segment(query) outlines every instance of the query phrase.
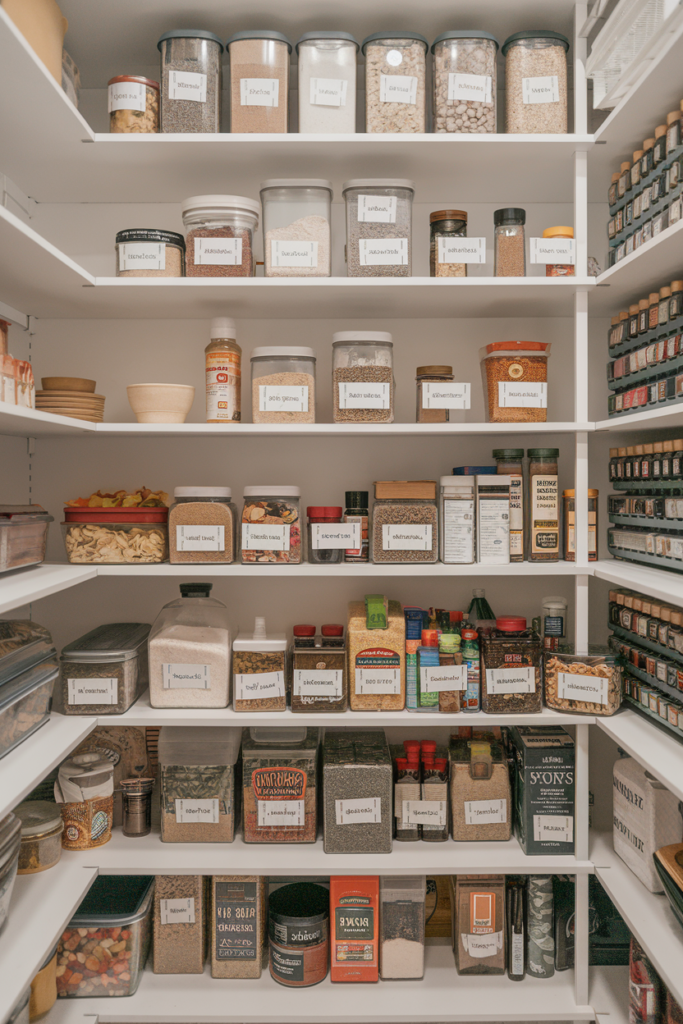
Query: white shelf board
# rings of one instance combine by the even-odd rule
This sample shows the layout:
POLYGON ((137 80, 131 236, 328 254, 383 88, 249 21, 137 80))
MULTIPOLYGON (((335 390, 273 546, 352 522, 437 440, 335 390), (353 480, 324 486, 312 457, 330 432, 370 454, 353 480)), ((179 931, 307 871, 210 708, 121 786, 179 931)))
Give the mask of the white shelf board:
POLYGON ((192 563, 173 565, 165 563, 145 565, 122 564, 118 565, 102 565, 97 567, 97 576, 164 576, 168 577, 187 576, 199 577, 216 576, 258 577, 265 576, 321 577, 330 579, 336 576, 345 576, 365 578, 416 576, 467 577, 510 576, 571 576, 591 574, 592 566, 578 566, 574 563, 561 561, 554 563, 512 563, 505 565, 489 565, 477 564, 465 565, 396 563, 376 564, 360 564, 344 563, 332 566, 303 563, 298 565, 282 563, 207 565, 192 563))
POLYGON ((97 567, 93 565, 80 566, 57 563, 44 563, 40 565, 16 570, 0 575, 0 614, 16 609, 90 579, 94 579, 97 574, 97 567))
POLYGON ((595 966, 589 968, 589 998, 599 1024, 629 1024, 629 968, 625 966, 595 966))
POLYGON ((603 559, 592 563, 592 575, 620 586, 627 586, 653 597, 680 605, 683 604, 683 574, 662 570, 615 559, 603 559))
POLYGON ((631 431, 647 429, 672 428, 683 426, 683 402, 660 408, 655 408, 598 421, 594 425, 596 431, 609 431, 615 433, 622 431, 631 431))
POLYGON ((616 743, 625 750, 672 792, 683 801, 683 742, 678 741, 676 737, 662 730, 632 709, 624 708, 615 716, 596 719, 597 725, 616 743))
POLYGON ((589 295, 589 315, 616 315, 620 309, 652 290, 658 290, 662 282, 677 273, 682 263, 681 252, 683 220, 650 240, 614 266, 606 270, 596 278, 597 286, 589 295))
POLYGON ((11 436, 30 436, 34 437, 57 436, 78 436, 95 431, 96 424, 69 417, 48 413, 35 409, 14 406, 0 401, 0 435, 11 436))

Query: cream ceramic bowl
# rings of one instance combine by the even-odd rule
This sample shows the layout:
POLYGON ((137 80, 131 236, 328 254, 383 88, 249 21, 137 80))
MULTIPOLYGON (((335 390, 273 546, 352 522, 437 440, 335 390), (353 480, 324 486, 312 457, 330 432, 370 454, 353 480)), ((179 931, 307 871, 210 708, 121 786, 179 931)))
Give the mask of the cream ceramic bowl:
POLYGON ((191 386, 172 384, 148 383, 127 386, 128 400, 139 423, 183 423, 193 403, 195 388, 191 386))

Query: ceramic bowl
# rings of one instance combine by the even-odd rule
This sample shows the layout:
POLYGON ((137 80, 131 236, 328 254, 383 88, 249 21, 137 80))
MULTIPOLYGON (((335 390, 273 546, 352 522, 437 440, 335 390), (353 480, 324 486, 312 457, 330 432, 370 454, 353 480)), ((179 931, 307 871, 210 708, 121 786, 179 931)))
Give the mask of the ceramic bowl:
POLYGON ((139 423, 183 423, 193 404, 195 387, 175 384, 147 383, 130 385, 127 388, 128 400, 139 423))

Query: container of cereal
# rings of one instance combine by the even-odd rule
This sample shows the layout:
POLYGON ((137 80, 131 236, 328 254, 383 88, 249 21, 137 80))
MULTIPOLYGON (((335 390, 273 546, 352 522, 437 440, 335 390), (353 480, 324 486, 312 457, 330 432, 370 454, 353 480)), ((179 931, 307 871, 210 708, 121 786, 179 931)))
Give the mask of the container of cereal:
POLYGON ((21 844, 18 870, 18 874, 37 873, 48 869, 57 864, 61 856, 62 844, 61 837, 64 826, 60 808, 55 802, 43 800, 32 800, 21 803, 14 812, 21 821, 21 844))
POLYGON ((236 32, 226 42, 230 60, 231 133, 288 133, 290 55, 293 48, 287 37, 278 31, 257 29, 236 32))
POLYGON ((326 730, 323 748, 324 853, 329 854, 378 854, 391 852, 393 827, 392 811, 393 797, 393 769, 390 751, 383 730, 339 731, 326 730))
POLYGON ((383 595, 367 595, 364 601, 353 601, 349 603, 347 632, 349 656, 348 662, 350 707, 354 711, 402 710, 405 706, 406 668, 405 618, 400 602, 386 599, 383 595))
POLYGON ((264 618, 256 616, 253 633, 239 632, 233 644, 234 711, 286 711, 287 638, 284 634, 267 634, 264 618))
POLYGON ((10 901, 16 878, 20 852, 21 834, 21 820, 11 812, 0 820, 0 930, 4 925, 8 916, 10 901))
POLYGON ((60 659, 60 679, 64 714, 81 715, 123 714, 135 702, 148 686, 149 678, 147 641, 151 628, 149 624, 135 623, 115 623, 100 626, 64 647, 60 659))
POLYGON ((143 77, 122 75, 110 79, 108 83, 108 109, 110 117, 110 133, 159 133, 160 86, 158 82, 143 77))
POLYGON ((298 62, 299 133, 354 133, 356 129, 356 87, 358 42, 347 32, 322 30, 305 32, 296 44, 298 62))
POLYGON ((253 727, 242 731, 243 827, 243 835, 245 843, 314 843, 317 837, 318 763, 320 732, 317 728, 253 727))
POLYGON ((436 481, 376 481, 375 486, 375 499, 372 524, 372 562, 435 563, 438 559, 438 526, 436 481))
POLYGON ((210 879, 205 876, 179 875, 169 876, 157 875, 155 881, 153 921, 153 970, 155 974, 202 974, 206 957, 207 935, 207 890, 210 879))
POLYGON ((392 335, 388 332, 362 331, 344 331, 333 334, 333 422, 394 422, 394 399, 393 346, 392 335))
POLYGON ((542 704, 542 642, 540 636, 532 629, 527 629, 526 619, 518 616, 504 616, 496 619, 496 629, 481 634, 482 710, 486 713, 499 714, 540 712, 542 704))
POLYGON ((308 346, 260 346, 254 349, 251 358, 252 400, 252 422, 257 423, 315 423, 315 382, 316 359, 314 350, 308 346))
POLYGON ((332 183, 327 179, 270 179, 261 183, 260 194, 263 210, 263 221, 265 277, 329 277, 331 273, 330 238, 331 203, 333 196, 332 183))
POLYGON ((228 195, 203 195, 187 198, 182 205, 182 217, 186 232, 186 255, 185 272, 187 277, 250 277, 254 275, 255 263, 253 248, 253 235, 259 225, 260 203, 247 197, 228 195))
POLYGON ((166 133, 218 133, 221 129, 222 54, 224 48, 219 36, 204 30, 181 30, 168 31, 161 36, 157 44, 161 57, 162 94, 161 99, 161 132, 166 133))
POLYGON ((242 553, 242 563, 300 563, 302 559, 301 530, 299 506, 300 500, 300 488, 289 485, 270 486, 248 486, 244 488, 241 541, 242 553))
POLYGON ((217 563, 229 564, 236 560, 237 550, 237 508, 231 499, 231 487, 190 487, 182 486, 174 489, 174 502, 169 509, 169 560, 171 564, 198 563, 204 564, 217 563))
POLYGON ((503 45, 502 53, 506 60, 505 72, 506 88, 506 133, 567 133, 567 53, 570 42, 565 36, 553 31, 523 31, 510 35, 503 45))
POLYGON ((235 832, 235 767, 239 754, 241 736, 239 728, 219 726, 206 730, 199 726, 162 727, 158 743, 161 791, 161 838, 163 842, 233 842, 235 832))
POLYGON ((159 563, 165 561, 168 556, 168 509, 164 507, 123 507, 105 508, 67 507, 64 512, 63 533, 68 561, 77 564, 120 564, 159 563))
POLYGON ((346 210, 346 249, 347 277, 410 277, 412 273, 412 205, 415 187, 413 182, 407 179, 379 179, 368 178, 347 180, 342 189, 346 210))
POLYGON ((479 133, 495 133, 497 122, 497 61, 498 41, 488 32, 477 30, 457 30, 440 33, 430 49, 434 57, 433 72, 434 132, 479 133))
POLYGON ((182 234, 163 230, 138 228, 119 231, 116 235, 116 276, 127 277, 174 278, 185 276, 185 240, 182 234))
POLYGON ((551 343, 521 341, 507 342, 495 342, 480 348, 479 354, 488 422, 547 422, 547 374, 551 343))
POLYGON ((587 654, 564 653, 573 649, 567 645, 562 653, 554 651, 544 655, 544 677, 545 699, 547 706, 560 711, 605 716, 613 715, 620 708, 622 697, 622 661, 612 653, 608 647, 590 645, 587 654))
POLYGON ((375 32, 364 39, 361 47, 366 63, 366 133, 423 133, 426 129, 426 54, 430 45, 423 35, 415 32, 387 32, 375 32))

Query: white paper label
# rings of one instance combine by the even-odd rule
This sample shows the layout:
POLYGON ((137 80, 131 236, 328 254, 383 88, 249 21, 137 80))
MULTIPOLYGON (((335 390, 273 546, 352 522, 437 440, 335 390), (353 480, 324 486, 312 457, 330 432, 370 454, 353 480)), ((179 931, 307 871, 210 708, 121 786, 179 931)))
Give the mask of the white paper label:
POLYGON ((487 76, 459 73, 448 73, 448 101, 453 102, 463 100, 472 100, 488 104, 492 104, 492 76, 487 76))
POLYGON ((146 111, 146 87, 143 83, 129 82, 120 82, 108 86, 108 113, 123 109, 142 112, 146 111))
POLYGON ((547 408, 547 383, 517 382, 498 382, 498 403, 500 408, 547 408))
POLYGON ((389 409, 391 405, 391 384, 387 383, 339 383, 339 409, 389 409))
POLYGON ((423 693, 447 691, 464 691, 467 686, 467 664, 459 665, 433 666, 425 666, 420 668, 420 686, 423 693))
POLYGON ((293 268, 299 267, 310 268, 316 268, 318 263, 318 241, 283 241, 271 240, 271 263, 272 267, 293 268))
POLYGON ((279 99, 279 79, 251 78, 241 78, 240 83, 240 98, 242 106, 254 106, 277 107, 279 99))
POLYGON ((597 703, 604 705, 608 704, 608 695, 609 681, 607 677, 580 674, 564 673, 558 673, 558 697, 561 699, 574 700, 586 702, 597 703))
POLYGON ((401 677, 400 668, 383 668, 378 666, 373 668, 363 669, 355 668, 355 694, 401 694, 401 677))
POLYGON ((469 382, 457 383, 422 382, 422 409, 470 409, 471 386, 469 382))
POLYGON ((361 798, 335 800, 336 825, 368 822, 377 823, 381 822, 381 798, 361 798))
POLYGON ((309 412, 309 388, 305 386, 275 386, 259 385, 259 412, 309 412))
POLYGON ((533 815, 533 829, 535 841, 555 841, 572 843, 573 839, 573 830, 574 824, 572 816, 556 815, 533 815))
POLYGON ((178 551, 225 551, 225 526, 178 525, 176 529, 176 547, 178 551))
POLYGON ((491 669, 486 669, 486 685, 488 694, 512 694, 533 693, 535 689, 535 668, 531 666, 518 666, 514 667, 491 669))
POLYGON ((290 826, 299 827, 305 825, 305 800, 283 800, 263 801, 257 800, 258 827, 277 826, 290 826))
POLYGON ((311 524, 311 545, 314 550, 343 549, 357 549, 361 547, 361 527, 359 523, 325 525, 321 524, 311 524))
POLYGON ((343 670, 326 670, 313 668, 309 670, 295 670, 293 674, 294 694, 298 696, 317 696, 315 695, 338 697, 342 696, 343 670))
POLYGON ((194 265, 238 265, 242 263, 242 238, 205 238, 199 237, 194 239, 194 265))
POLYGON ((175 817, 177 823, 219 823, 219 799, 175 799, 175 817))
POLYGON ((160 919, 162 925, 181 923, 195 923, 195 902, 194 898, 182 898, 178 899, 160 899, 160 919))
POLYGON ((447 822, 447 801, 405 800, 402 803, 402 824, 406 825, 415 824, 425 824, 435 826, 445 826, 447 822))
POLYGON ((210 676, 210 665, 196 664, 184 664, 162 663, 162 681, 164 689, 178 689, 182 688, 211 690, 210 676))
POLYGON ((380 74, 380 102, 416 105, 418 80, 416 76, 391 76, 380 74))
POLYGON ((125 271, 142 269, 147 270, 165 270, 165 243, 147 242, 118 243, 119 271, 125 271))
POLYGON ((242 550, 261 550, 284 551, 290 551, 290 524, 268 524, 259 526, 254 524, 242 524, 242 550))
POLYGON ((468 564, 474 562, 474 500, 464 499, 443 499, 443 539, 444 561, 448 563, 468 564))
POLYGON ((437 258, 439 264, 482 264, 486 262, 486 237, 474 238, 449 237, 437 236, 437 258))
POLYGON ((118 701, 118 680, 114 678, 91 678, 71 679, 70 677, 67 681, 68 699, 68 705, 115 705, 118 701))
POLYGON ((530 238, 530 262, 536 264, 552 264, 575 265, 575 240, 570 238, 530 238))
POLYGON ((507 823, 507 799, 496 800, 464 801, 465 820, 467 825, 474 825, 494 823, 507 823))
POLYGON ((358 222, 396 223, 397 201, 396 196, 378 196, 358 194, 358 222))
POLYGON ((254 700, 275 697, 285 697, 284 672, 280 671, 262 673, 240 674, 235 674, 235 696, 237 700, 254 700))
POLYGON ((461 938, 464 946, 469 955, 473 958, 484 958, 496 955, 503 947, 503 934, 501 930, 500 932, 482 935, 461 933, 461 938))
POLYGON ((204 103, 207 98, 207 76, 203 74, 170 70, 169 75, 169 100, 185 100, 204 103))
POLYGON ((359 239, 359 263, 363 266, 388 265, 408 265, 409 259, 408 240, 404 238, 388 239, 359 239))
POLYGON ((315 105, 338 107, 345 106, 347 97, 347 81, 342 79, 310 78, 310 104, 315 105))
POLYGON ((477 529, 479 556, 478 560, 483 564, 507 564, 509 560, 510 549, 509 538, 509 498, 492 498, 486 497, 479 501, 478 505, 479 513, 477 529))
POLYGON ((387 551, 429 551, 432 547, 432 525, 401 524, 403 525, 382 525, 382 550, 387 551))
POLYGON ((558 76, 542 76, 540 77, 522 78, 523 104, 559 103, 560 98, 559 93, 559 81, 558 76))

